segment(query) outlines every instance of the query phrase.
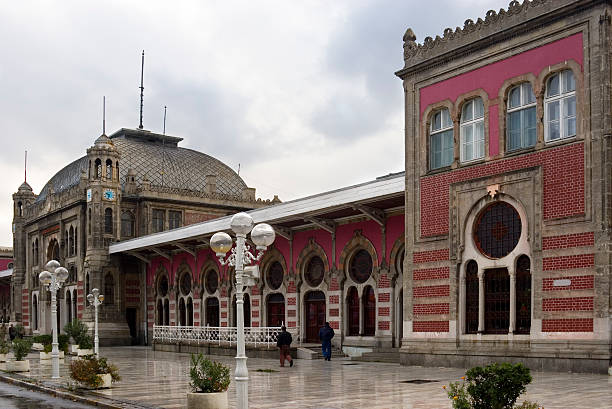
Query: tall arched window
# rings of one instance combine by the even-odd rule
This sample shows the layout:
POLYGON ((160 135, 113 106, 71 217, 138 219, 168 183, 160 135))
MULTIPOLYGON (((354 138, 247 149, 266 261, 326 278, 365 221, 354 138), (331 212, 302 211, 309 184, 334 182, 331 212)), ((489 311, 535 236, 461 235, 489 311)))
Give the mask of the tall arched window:
POLYGON ((79 242, 78 234, 78 230, 75 226, 74 233, 74 255, 77 255, 78 251, 78 240, 79 242))
POLYGON ((112 209, 108 208, 105 209, 104 228, 104 232, 107 234, 112 234, 113 232, 113 216, 112 209))
POLYGON ((205 310, 205 324, 212 327, 219 327, 219 301, 217 297, 210 297, 206 299, 205 310))
POLYGON ((359 249, 353 256, 350 261, 349 268, 349 274, 352 280, 357 283, 361 284, 366 282, 370 277, 372 272, 373 264, 372 258, 369 252, 363 249, 359 249))
POLYGON ((359 323, 359 298, 357 290, 355 287, 350 287, 347 296, 348 323, 348 336, 355 336, 359 335, 360 328, 359 323))
POLYGON ((104 281, 104 303, 110 305, 114 304, 114 279, 112 274, 108 272, 105 276, 104 281))
POLYGON ((164 324, 162 325, 170 325, 169 303, 169 302, 168 298, 167 300, 166 298, 164 301, 164 324))
POLYGON ((134 232, 135 222, 134 217, 132 213, 128 211, 122 213, 121 218, 121 237, 134 237, 134 232))
POLYGON ((68 257, 71 255, 70 252, 70 248, 69 250, 70 243, 69 234, 68 230, 66 230, 64 236, 63 243, 64 253, 64 257, 68 257))
POLYGON ((189 326, 193 326, 193 305, 192 298, 190 297, 188 297, 187 302, 187 306, 186 310, 187 318, 186 325, 189 326))
POLYGON ((38 330, 38 308, 37 295, 35 295, 34 294, 32 303, 33 321, 33 328, 34 330, 38 330))
POLYGON ((74 256, 75 252, 75 247, 74 243, 75 243, 74 229, 71 225, 68 236, 69 246, 69 256, 74 256))
POLYGON ((113 177, 112 172, 112 161, 109 159, 107 159, 106 162, 106 180, 112 180, 113 177))
POLYGON ((66 309, 67 322, 70 323, 72 322, 72 309, 71 292, 67 290, 65 299, 66 309))
POLYGON ((18 212, 17 212, 19 216, 23 216, 23 206, 21 201, 20 200, 17 204, 17 208, 18 212))
POLYGON ((158 299, 157 304, 156 324, 157 325, 164 325, 163 322, 163 303, 161 299, 158 299))
POLYGON ((454 158, 454 150, 453 123, 448 109, 444 108, 434 113, 431 120, 429 141, 430 159, 430 169, 436 169, 452 165, 454 158))
POLYGON ((95 161, 95 179, 101 179, 102 175, 102 163, 101 159, 97 158, 95 161))
POLYGON ((484 106, 481 98, 475 98, 463 104, 461 120, 461 142, 460 149, 461 153, 460 157, 462 162, 468 162, 474 160, 479 159, 484 157, 484 106))
POLYGON ((516 275, 516 318, 515 333, 520 334, 530 334, 531 318, 531 284, 530 261, 529 257, 525 255, 521 255, 517 260, 516 275))
POLYGON ((269 268, 267 274, 267 283, 270 289, 277 290, 282 284, 284 277, 284 271, 282 266, 280 262, 274 261, 269 268))
POLYGON ((179 300, 179 325, 181 326, 185 326, 186 324, 186 309, 185 302, 184 298, 181 297, 179 300))
POLYGON ((571 137, 576 135, 576 97, 575 92, 576 86, 574 76, 572 70, 564 70, 552 76, 547 80, 546 87, 546 92, 544 104, 545 138, 545 142, 571 137))
POLYGON ((318 256, 314 255, 309 261, 306 268, 305 276, 305 280, 311 287, 315 287, 319 286, 322 282, 324 278, 325 267, 322 259, 318 256))
POLYGON ((507 138, 506 149, 509 151, 531 147, 536 144, 536 99, 531 85, 528 81, 513 87, 508 94, 507 111, 507 138))
POLYGON ((363 310, 364 326, 363 335, 368 336, 374 336, 376 327, 376 299, 374 291, 371 286, 366 286, 363 293, 362 300, 363 306, 363 310))
POLYGON ((77 291, 75 288, 72 292, 72 315, 73 319, 76 319, 77 317, 77 291))
POLYGON ((120 162, 116 161, 116 166, 115 164, 116 170, 117 181, 118 179, 119 181, 119 163, 120 162))
POLYGON ((465 332, 468 333, 478 333, 479 313, 479 292, 478 269, 478 265, 474 260, 470 260, 467 264, 466 269, 465 281, 466 289, 466 321, 465 332))
POLYGON ((85 293, 87 296, 90 292, 90 277, 89 273, 86 274, 85 287, 86 287, 85 290, 86 290, 85 293))
POLYGON ((91 237, 92 231, 92 211, 90 207, 88 210, 88 235, 90 235, 91 237))
POLYGON ((285 299, 283 295, 279 293, 269 294, 267 301, 267 327, 280 327, 285 321, 285 299))

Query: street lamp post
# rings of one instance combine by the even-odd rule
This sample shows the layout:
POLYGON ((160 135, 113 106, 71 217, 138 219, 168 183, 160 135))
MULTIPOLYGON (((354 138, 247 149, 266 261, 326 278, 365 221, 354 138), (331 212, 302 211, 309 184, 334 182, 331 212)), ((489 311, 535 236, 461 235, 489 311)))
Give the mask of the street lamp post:
POLYGON ((98 352, 99 347, 98 326, 98 306, 102 304, 104 299, 104 295, 100 294, 98 289, 94 288, 91 293, 87 295, 87 299, 91 306, 93 306, 95 311, 94 314, 95 318, 94 333, 94 352, 96 357, 100 356, 98 352))
POLYGON ((57 300, 56 296, 57 290, 59 290, 68 277, 68 270, 60 265, 59 261, 51 260, 45 266, 48 271, 42 271, 39 275, 39 279, 40 283, 47 287, 51 294, 52 335, 52 378, 60 378, 59 371, 59 356, 57 336, 58 329, 57 326, 57 300))
POLYGON ((267 247, 273 243, 275 238, 275 232, 270 225, 263 223, 253 226, 253 219, 249 214, 242 212, 234 215, 231 220, 230 226, 236 236, 236 245, 232 249, 233 239, 226 232, 218 232, 213 235, 210 241, 210 246, 219 258, 222 265, 235 266, 236 287, 237 329, 237 349, 235 374, 237 397, 237 408, 242 409, 248 409, 248 371, 246 363, 243 306, 243 286, 252 286, 259 277, 259 271, 257 265, 249 266, 254 262, 260 261, 267 247), (245 243, 246 237, 250 231, 251 239, 256 246, 257 255, 253 254, 249 245, 245 243), (230 248, 231 252, 228 258, 224 259, 230 248))

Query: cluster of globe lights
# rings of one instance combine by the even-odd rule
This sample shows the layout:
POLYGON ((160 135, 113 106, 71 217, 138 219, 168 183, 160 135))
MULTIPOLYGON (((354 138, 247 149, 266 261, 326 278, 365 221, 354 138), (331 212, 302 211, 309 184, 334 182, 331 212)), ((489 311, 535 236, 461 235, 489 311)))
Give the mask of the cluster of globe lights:
MULTIPOLYGON (((242 212, 234 215, 231 220, 230 225, 231 228, 237 235, 246 236, 250 231, 251 235, 251 239, 256 246, 257 250, 262 251, 274 242, 275 238, 275 234, 274 230, 269 224, 261 223, 254 226, 252 217, 246 213, 242 212)), ((218 257, 224 257, 231 249, 233 245, 233 241, 230 235, 224 232, 217 232, 211 237, 210 244, 211 247, 218 257)))
POLYGON ((45 266, 48 271, 44 271, 39 274, 39 280, 43 285, 48 286, 52 283, 52 278, 55 274, 57 282, 62 283, 67 280, 69 274, 67 268, 61 267, 59 262, 55 260, 51 260, 45 266))

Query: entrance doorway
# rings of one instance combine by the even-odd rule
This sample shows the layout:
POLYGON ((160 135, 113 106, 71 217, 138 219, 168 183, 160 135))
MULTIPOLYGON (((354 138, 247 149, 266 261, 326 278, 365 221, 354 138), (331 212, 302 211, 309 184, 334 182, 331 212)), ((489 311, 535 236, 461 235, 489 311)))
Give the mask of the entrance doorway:
POLYGON ((126 320, 130 331, 130 335, 132 339, 132 345, 138 345, 137 332, 137 308, 126 308, 126 320))
POLYGON ((267 327, 279 327, 284 324, 285 318, 285 300, 283 295, 279 293, 275 293, 268 296, 267 305, 267 327))
POLYGON ((305 312, 306 318, 305 322, 306 328, 306 342, 319 342, 318 333, 320 328, 324 325, 326 318, 326 306, 324 293, 320 291, 314 291, 306 294, 305 299, 305 312))
POLYGON ((219 301, 217 297, 210 297, 206 299, 206 304, 205 325, 213 327, 219 327, 219 301))

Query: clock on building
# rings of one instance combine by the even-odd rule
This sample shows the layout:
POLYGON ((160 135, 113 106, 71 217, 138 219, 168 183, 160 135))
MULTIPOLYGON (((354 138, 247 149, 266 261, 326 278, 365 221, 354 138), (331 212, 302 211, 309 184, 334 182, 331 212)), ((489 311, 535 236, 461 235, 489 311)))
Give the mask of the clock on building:
POLYGON ((87 196, 87 202, 90 202, 92 199, 92 191, 91 189, 87 189, 86 198, 87 196))
POLYGON ((115 191, 111 189, 105 189, 103 193, 103 198, 110 201, 115 200, 115 191))

